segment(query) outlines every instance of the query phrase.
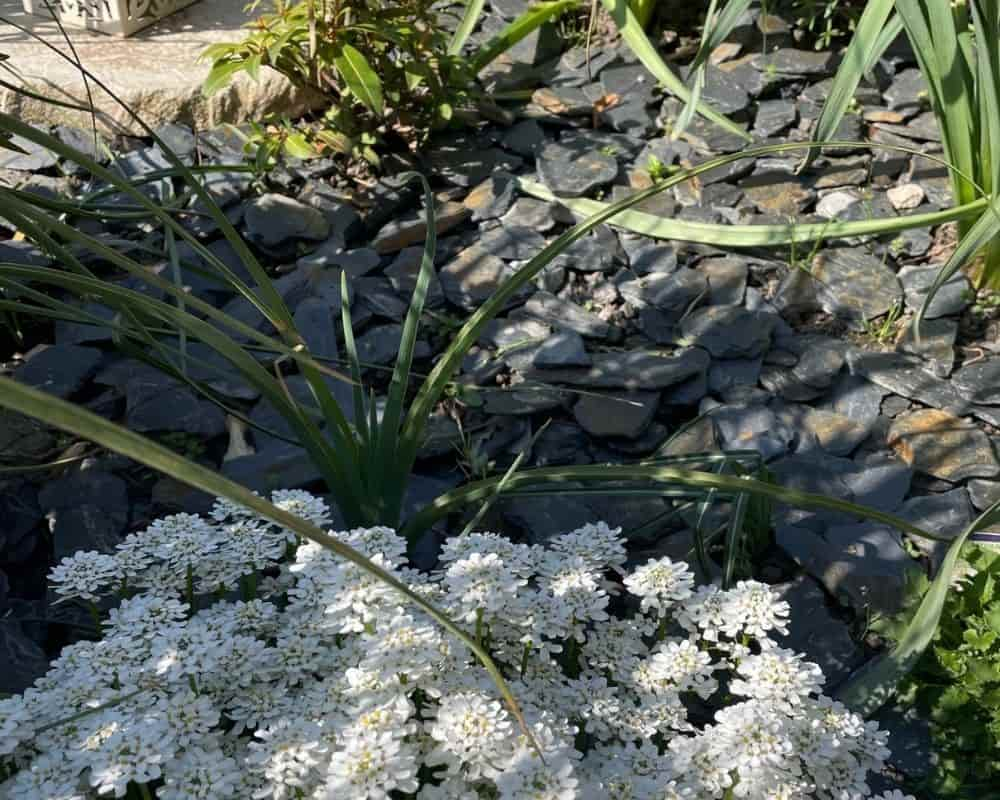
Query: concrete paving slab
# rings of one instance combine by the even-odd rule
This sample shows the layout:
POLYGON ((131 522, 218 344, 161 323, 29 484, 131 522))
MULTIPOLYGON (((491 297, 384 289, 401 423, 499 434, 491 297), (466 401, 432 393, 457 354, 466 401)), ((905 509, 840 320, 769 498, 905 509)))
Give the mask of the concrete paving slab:
MULTIPOLYGON (((197 59, 208 44, 242 39, 242 27, 253 17, 244 10, 246 0, 202 0, 127 39, 79 29, 66 29, 82 64, 154 127, 169 122, 182 122, 201 130, 227 122, 239 123, 279 112, 294 116, 318 105, 319 98, 295 88, 274 70, 262 69, 258 83, 242 75, 228 88, 207 99, 199 89, 209 70, 209 64, 197 59)), ((52 21, 25 13, 20 0, 0 0, 0 29, 0 52, 8 57, 7 65, 17 72, 22 85, 31 91, 74 104, 87 104, 87 89, 76 65, 51 49, 71 53, 59 28, 52 21), (16 24, 42 39, 34 38, 16 24)), ((0 86, 0 109, 31 123, 64 123, 86 128, 91 125, 88 113, 56 107, 0 86)), ((104 133, 140 134, 141 129, 108 93, 90 83, 100 127, 104 133)))

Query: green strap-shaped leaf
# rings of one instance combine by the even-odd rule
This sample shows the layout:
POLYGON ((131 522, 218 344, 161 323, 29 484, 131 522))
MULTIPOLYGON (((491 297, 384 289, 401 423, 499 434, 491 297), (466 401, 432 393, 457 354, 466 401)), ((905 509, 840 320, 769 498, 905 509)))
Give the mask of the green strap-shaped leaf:
MULTIPOLYGON (((633 53, 652 75, 673 95, 684 102, 688 102, 692 94, 677 75, 669 68, 649 39, 629 7, 627 0, 601 0, 612 17, 621 35, 633 53)), ((739 136, 747 141, 751 141, 752 137, 742 128, 704 103, 698 103, 696 107, 698 113, 726 130, 739 136)))
POLYGON ((100 417, 78 406, 8 378, 0 377, 0 405, 86 439, 213 496, 221 497, 250 509, 270 521, 326 548, 341 558, 354 564, 400 594, 407 602, 420 608, 450 633, 462 641, 484 666, 507 704, 530 738, 531 736, 518 704, 490 655, 443 611, 364 555, 312 524, 277 507, 248 489, 214 471, 187 459, 150 439, 100 417))
POLYGON ((353 95, 372 112, 379 116, 384 116, 384 102, 381 81, 362 54, 355 48, 348 44, 343 44, 334 59, 334 63, 338 73, 353 95))
POLYGON ((512 22, 477 51, 472 60, 472 69, 477 73, 481 71, 494 60, 542 25, 552 19, 579 5, 578 0, 552 0, 548 2, 543 2, 533 6, 512 22))
POLYGON ((736 25, 745 11, 750 7, 752 0, 730 0, 717 16, 716 13, 717 0, 711 0, 706 16, 706 21, 698 51, 690 66, 688 81, 691 94, 674 126, 674 136, 678 135, 686 129, 694 115, 704 86, 707 64, 712 52, 722 43, 736 25))
POLYGON ((485 4, 485 0, 466 0, 465 10, 459 24, 450 40, 447 51, 451 55, 456 55, 460 53, 462 48, 478 22, 485 4))
MULTIPOLYGON (((608 224, 653 238, 715 245, 721 247, 764 247, 856 236, 890 233, 920 227, 926 227, 960 219, 975 219, 987 207, 987 201, 982 199, 947 210, 880 219, 839 222, 745 225, 725 225, 666 218, 635 210, 620 210, 608 224)), ((584 218, 611 208, 609 204, 585 198, 559 198, 541 183, 519 177, 518 182, 521 189, 527 195, 563 205, 579 217, 584 218)))
MULTIPOLYGON (((872 0, 867 3, 832 83, 815 128, 813 138, 820 141, 832 138, 846 112, 860 82, 902 30, 902 20, 891 14, 896 0, 872 0)), ((819 150, 812 150, 807 153, 800 170, 809 165, 818 154, 819 150)))
POLYGON ((887 654, 871 661, 847 681, 836 694, 838 699, 857 712, 867 716, 873 714, 890 699, 899 683, 910 671, 932 640, 938 625, 963 547, 971 536, 1000 522, 1000 501, 990 507, 956 538, 948 550, 936 575, 913 617, 906 626, 895 647, 887 654))

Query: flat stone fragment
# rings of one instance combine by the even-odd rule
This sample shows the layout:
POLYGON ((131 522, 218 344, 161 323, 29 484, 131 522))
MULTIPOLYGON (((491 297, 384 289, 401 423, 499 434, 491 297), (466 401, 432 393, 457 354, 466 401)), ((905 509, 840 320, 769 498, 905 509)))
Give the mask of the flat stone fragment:
POLYGON ((847 624, 833 616, 828 606, 825 593, 814 579, 806 575, 801 575, 792 582, 773 587, 779 597, 790 604, 796 611, 789 620, 787 637, 779 634, 774 638, 784 647, 806 654, 808 660, 820 665, 828 682, 835 685, 848 676, 864 659, 864 652, 851 636, 847 624))
POLYGON ((554 194, 569 197, 579 197, 588 195, 593 191, 609 184, 617 177, 619 168, 617 160, 613 157, 596 151, 583 153, 574 152, 558 145, 548 145, 537 156, 537 166, 539 178, 554 194))
POLYGON ((522 311, 524 315, 546 323, 556 328, 562 328, 575 331, 586 338, 605 339, 612 335, 612 326, 600 317, 571 302, 562 299, 550 293, 538 291, 526 301, 522 311))
POLYGON ((68 344, 39 345, 26 354, 25 362, 14 371, 14 378, 25 384, 65 399, 81 388, 86 380, 95 373, 103 357, 101 350, 68 344))
POLYGON ((868 436, 870 431, 869 427, 841 414, 834 412, 810 409, 803 419, 806 429, 815 436, 821 448, 832 456, 846 456, 855 450, 868 436))
POLYGON ((712 305, 741 305, 744 298, 749 270, 746 261, 734 258, 714 258, 704 260, 698 264, 697 269, 706 275, 709 289, 708 302, 712 305))
POLYGON ((492 296, 510 273, 510 269, 504 262, 479 245, 473 245, 463 251, 439 270, 438 277, 445 295, 449 301, 463 308, 472 310, 492 296))
POLYGON ((753 132, 759 137, 765 139, 775 136, 795 124, 798 118, 798 111, 794 102, 790 100, 776 99, 772 100, 764 100, 758 102, 753 132))
MULTIPOLYGON (((960 314, 968 305, 973 294, 968 280, 960 270, 949 278, 938 290, 929 304, 924 316, 927 320, 960 314)), ((904 291, 907 308, 916 313, 923 305, 929 289, 940 271, 940 266, 909 266, 899 270, 898 277, 904 291)))
POLYGON ((484 181, 472 190, 462 201, 464 206, 472 212, 472 221, 476 222, 499 218, 508 212, 513 204, 517 194, 517 188, 515 178, 507 173, 497 173, 484 181))
POLYGON ((247 204, 244 217, 248 238, 254 243, 266 248, 276 247, 294 239, 321 241, 328 237, 330 226, 325 216, 319 210, 283 195, 270 193, 262 195, 247 204))
MULTIPOLYGON (((426 219, 424 213, 413 213, 402 218, 391 220, 380 229, 371 246, 381 255, 393 253, 411 245, 421 243, 425 240, 427 231, 426 219)), ((459 202, 447 202, 435 210, 435 228, 439 236, 472 216, 472 211, 459 202)))
POLYGON ((684 319, 680 326, 682 334, 688 344, 705 348, 715 358, 753 358, 764 352, 770 344, 772 332, 777 320, 776 316, 767 312, 746 310, 736 306, 711 306, 696 311, 684 319))
POLYGON ((826 398, 822 407, 844 415, 868 427, 872 426, 879 415, 882 399, 885 394, 885 390, 864 378, 844 372, 832 385, 832 388, 826 398))
POLYGON ((629 439, 638 438, 651 423, 659 402, 659 392, 631 392, 616 395, 592 394, 584 395, 574 406, 573 411, 574 417, 583 429, 592 436, 602 437, 619 437, 629 439))
POLYGON ((979 511, 984 511, 995 503, 1000 502, 1000 481, 995 481, 980 479, 973 479, 968 482, 967 487, 973 506, 979 511))
POLYGON ((920 325, 920 338, 916 337, 912 320, 906 325, 897 341, 897 351, 918 356, 925 360, 929 369, 939 378, 948 378, 954 365, 955 357, 954 347, 958 331, 958 322, 953 319, 927 319, 920 325))
POLYGON ((805 568, 819 578, 833 596, 845 596, 856 610, 879 614, 894 614, 900 611, 908 571, 917 571, 919 567, 902 546, 899 532, 887 526, 871 523, 859 524, 831 526, 824 534, 829 546, 828 559, 823 563, 814 562, 805 568))
POLYGON ((799 216, 814 199, 816 193, 806 186, 799 178, 780 172, 757 173, 739 183, 749 201, 753 203, 761 213, 784 218, 799 216))
POLYGON ((778 424, 777 418, 771 410, 761 405, 733 405, 716 408, 710 412, 709 416, 714 422, 723 450, 757 450, 765 461, 785 455, 792 437, 791 433, 778 424))
POLYGON ((955 483, 970 477, 990 477, 1000 474, 1000 467, 988 436, 975 425, 946 412, 935 409, 925 409, 908 413, 896 418, 889 430, 887 442, 901 458, 920 472, 955 483))
POLYGON ((924 404, 956 414, 964 414, 970 405, 949 381, 940 378, 925 369, 919 361, 910 357, 893 353, 882 353, 853 350, 848 352, 848 363, 852 374, 861 376, 893 393, 924 404))
POLYGON ((619 284, 618 288, 623 297, 637 307, 651 306, 668 314, 676 323, 685 311, 708 293, 708 284, 706 276, 702 273, 691 269, 684 268, 671 272, 652 272, 640 278, 619 284))
MULTIPOLYGON (((962 533, 972 523, 973 513, 969 492, 964 486, 946 492, 911 498, 903 503, 895 512, 900 517, 931 534, 942 536, 952 540, 962 533)), ((936 571, 948 548, 949 542, 941 542, 909 535, 908 539, 922 552, 930 558, 936 571)), ((983 483, 987 481, 973 480, 968 483, 983 483)))
POLYGON ((887 313, 893 306, 902 300, 903 293, 895 274, 878 259, 863 250, 848 248, 836 248, 823 251, 817 256, 813 265, 812 274, 816 281, 816 294, 824 310, 840 318, 858 325, 887 313))
POLYGON ((6 149, 0 150, 0 169, 6 169, 30 172, 41 171, 55 166, 58 162, 56 155, 51 151, 29 140, 17 135, 12 135, 9 142, 23 152, 19 152, 13 149, 6 149))
POLYGON ((484 231, 478 238, 477 246, 495 256, 507 261, 522 260, 530 259, 544 248, 546 243, 544 237, 534 229, 522 226, 508 226, 502 224, 484 231))
POLYGON ((649 351, 608 352, 591 354, 592 366, 583 368, 567 368, 532 371, 528 374, 532 378, 549 383, 602 388, 621 388, 633 390, 657 390, 673 386, 707 371, 710 359, 705 351, 692 347, 673 356, 664 356, 649 351))
POLYGON ((572 331, 559 331, 549 337, 542 343, 534 354, 533 363, 535 367, 548 368, 588 366, 592 363, 590 355, 586 352, 583 339, 580 335, 572 331))
POLYGON ((951 384, 963 397, 974 403, 990 405, 1000 405, 1000 358, 991 358, 962 367, 956 371, 952 378, 951 384))

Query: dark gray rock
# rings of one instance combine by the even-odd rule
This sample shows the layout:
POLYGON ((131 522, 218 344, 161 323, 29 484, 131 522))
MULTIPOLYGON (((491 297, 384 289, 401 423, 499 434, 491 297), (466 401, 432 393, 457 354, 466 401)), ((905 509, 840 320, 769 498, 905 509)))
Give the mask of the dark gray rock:
POLYGON ((804 430, 814 437, 819 447, 828 454, 835 456, 846 456, 855 450, 869 435, 871 428, 835 412, 815 409, 807 409, 797 418, 804 430))
POLYGON ((620 437, 628 439, 635 439, 642 435, 653 419, 659 402, 660 393, 635 391, 621 394, 607 394, 589 393, 582 396, 573 407, 573 413, 576 420, 585 431, 593 436, 604 438, 611 437, 620 437))
POLYGON ((506 131, 501 140, 502 146, 521 156, 532 159, 545 143, 545 134, 538 122, 532 119, 527 119, 519 122, 506 131))
POLYGON ((30 172, 36 172, 52 168, 57 164, 57 157, 53 152, 29 140, 17 135, 12 135, 9 140, 11 145, 23 152, 18 152, 12 149, 6 149, 0 150, 0 169, 6 169, 30 172))
POLYGON ((500 218, 510 209, 515 200, 517 193, 516 180, 508 173, 500 172, 491 176, 476 187, 464 198, 463 203, 472 213, 472 222, 478 222, 500 218))
POLYGON ((891 109, 902 110, 918 110, 929 105, 929 98, 927 85, 920 70, 915 68, 904 70, 895 75, 891 83, 883 92, 883 97, 891 109))
POLYGON ((352 283, 353 291, 359 299, 360 305, 370 310, 374 316, 385 318, 400 322, 405 318, 410 304, 397 294, 388 280, 381 277, 363 277, 354 279, 352 283))
POLYGON ((575 331, 586 338, 599 339, 607 339, 613 337, 613 329, 610 324, 596 315, 575 304, 558 297, 547 292, 539 291, 529 298, 522 309, 523 315, 546 323, 553 327, 575 331))
POLYGON ((615 158, 596 151, 588 153, 576 153, 558 144, 549 144, 544 147, 537 157, 538 178, 555 194, 570 197, 581 197, 609 184, 617 177, 619 167, 615 158))
POLYGON ((915 333, 913 321, 907 322, 895 346, 899 352, 918 356, 926 362, 929 369, 939 378, 947 378, 953 369, 955 358, 954 346, 958 332, 958 323, 955 319, 942 318, 925 320, 920 326, 919 339, 915 333))
POLYGON ((990 405, 1000 405, 1000 358, 990 358, 965 366, 957 370, 952 378, 951 384, 960 395, 971 402, 990 405))
POLYGON ((499 258, 480 245, 476 244, 464 250, 438 271, 438 278, 445 296, 451 303, 471 311, 490 298, 511 273, 510 268, 499 258))
POLYGON ((752 312, 736 306, 711 306, 694 311, 681 322, 680 329, 686 343, 706 349, 715 358, 754 358, 762 354, 770 345, 771 337, 777 318, 772 314, 760 311, 752 312))
POLYGON ((539 233, 547 233, 555 227, 556 222, 552 215, 551 205, 543 201, 532 198, 519 198, 500 220, 504 225, 512 227, 528 227, 539 233))
POLYGON ((783 48, 776 50, 756 55, 751 58, 752 65, 761 72, 799 77, 805 75, 811 76, 832 74, 836 65, 836 58, 830 53, 815 51, 797 50, 789 48, 783 48))
POLYGON ((301 239, 313 241, 323 241, 329 235, 330 225, 325 216, 318 210, 291 198, 276 194, 265 194, 246 204, 245 221, 248 239, 255 244, 267 249, 278 248, 292 240, 301 239))
POLYGON ((708 301, 711 305, 741 305, 744 298, 748 275, 748 268, 745 261, 734 258, 712 258, 701 261, 696 268, 707 277, 709 290, 708 301))
POLYGON ((282 442, 277 442, 262 452, 229 460, 223 464, 222 471, 225 476, 251 489, 264 494, 268 494, 276 489, 299 488, 317 482, 322 476, 311 457, 305 449, 293 444, 282 442))
POLYGON ((532 452, 534 464, 539 467, 590 463, 591 459, 588 452, 588 438, 585 432, 577 425, 571 422, 555 420, 536 439, 532 452))
POLYGON ((887 453, 881 451, 864 458, 859 455, 844 471, 842 477, 858 503, 883 511, 891 512, 898 508, 910 489, 913 473, 907 465, 900 461, 892 459, 887 453))
POLYGON ((759 171, 741 181, 740 185, 748 200, 763 214, 782 218, 799 217, 815 199, 815 192, 800 178, 785 172, 769 171, 759 171))
POLYGON ((677 255, 675 250, 672 246, 649 241, 645 237, 629 241, 624 237, 620 237, 620 241, 627 253, 631 271, 640 276, 644 276, 654 273, 670 273, 677 269, 677 255))
POLYGON ((871 613, 892 614, 900 612, 907 571, 915 571, 919 568, 903 547, 898 531, 889 527, 873 523, 860 523, 851 525, 836 525, 828 528, 825 537, 829 545, 830 560, 824 564, 816 562, 804 566, 825 585, 828 591, 835 596, 846 595, 853 607, 860 611, 866 609, 871 613))
MULTIPOLYGON (((967 307, 973 294, 968 280, 960 270, 941 286, 930 303, 924 315, 927 320, 959 314, 967 307)), ((915 313, 923 305, 929 288, 940 270, 940 266, 923 267, 919 266, 903 267, 897 274, 904 291, 907 308, 915 313)))
POLYGON ((852 374, 866 378, 886 390, 926 405, 960 414, 966 411, 968 403, 950 383, 925 370, 918 359, 892 353, 881 353, 853 350, 848 352, 848 363, 852 374))
MULTIPOLYGON (((607 272, 626 263, 626 256, 614 231, 606 226, 600 226, 588 234, 574 242, 552 261, 552 266, 583 272, 607 272)), ((537 254, 541 247, 539 247, 526 258, 537 254)))
POLYGON ((533 359, 534 366, 541 368, 550 368, 586 366, 591 365, 591 359, 585 348, 583 339, 578 333, 563 330, 556 333, 547 338, 536 350, 533 359))
POLYGON ((520 157, 495 147, 485 147, 472 135, 461 132, 445 134, 434 138, 428 158, 429 167, 443 179, 456 186, 469 187, 477 185, 499 169, 514 171, 523 163, 520 157))
POLYGON ((39 507, 49 520, 52 534, 54 556, 57 561, 80 550, 96 550, 102 552, 112 552, 123 536, 129 513, 129 502, 126 484, 117 476, 94 469, 86 469, 48 483, 40 490, 38 498, 39 507))
POLYGON ((476 246, 492 255, 507 261, 522 260, 527 260, 538 254, 545 246, 546 242, 543 236, 532 228, 520 226, 509 226, 501 224, 484 231, 479 237, 476 246))
POLYGON ((778 135, 794 125, 798 118, 797 108, 793 100, 775 99, 773 100, 764 100, 758 102, 753 132, 757 138, 766 139, 778 135))
MULTIPOLYGON (((916 526, 932 534, 942 536, 952 540, 962 533, 973 521, 973 510, 970 501, 970 492, 960 487, 947 492, 912 498, 903 503, 896 512, 899 516, 916 526)), ((913 536, 907 537, 930 559, 935 573, 948 548, 948 542, 940 542, 913 536)), ((970 488, 972 483, 987 483, 983 481, 975 480, 970 482, 970 488)))
POLYGON ((530 377, 549 383, 602 388, 620 388, 632 390, 657 390, 676 385, 687 379, 707 372, 710 357, 702 350, 692 347, 673 356, 663 356, 653 352, 638 351, 620 352, 603 352, 591 354, 592 363, 591 367, 551 369, 531 373, 530 377))
POLYGON ((878 725, 880 729, 889 733, 891 754, 888 761, 897 770, 912 780, 919 780, 930 775, 931 771, 939 761, 939 755, 932 736, 930 723, 913 708, 906 708, 890 704, 879 711, 872 718, 878 725))
POLYGON ((887 442, 899 456, 916 470, 940 479, 955 482, 971 477, 993 477, 1000 473, 1000 465, 988 436, 974 424, 939 409, 922 409, 899 416, 894 420, 887 437, 887 442))
POLYGON ((49 664, 45 653, 40 646, 27 636, 15 618, 0 619, 0 663, 4 664, 4 669, 0 671, 0 693, 7 695, 17 695, 23 692, 48 671, 49 664))
POLYGON ((695 270, 684 268, 669 273, 653 272, 634 280, 623 282, 618 287, 619 291, 625 299, 638 308, 650 306, 666 314, 667 321, 671 324, 677 323, 686 312, 708 294, 708 280, 704 274, 695 270))
POLYGON ((129 428, 140 432, 157 431, 170 431, 187 433, 208 438, 225 433, 225 413, 216 405, 201 398, 185 384, 155 370, 149 370, 138 374, 129 379, 125 385, 126 405, 126 418, 129 428))
POLYGON ((765 461, 769 461, 785 454, 792 437, 791 431, 780 425, 776 416, 770 409, 760 405, 732 405, 717 408, 711 411, 710 416, 714 423, 723 450, 757 450, 765 461))
POLYGON ((345 251, 341 240, 331 237, 311 253, 297 260, 297 266, 309 268, 336 269, 341 269, 347 272, 349 278, 357 278, 368 274, 378 267, 381 262, 381 257, 374 249, 366 247, 345 251))
POLYGON ((52 262, 43 252, 30 242, 18 240, 5 240, 0 242, 0 261, 25 266, 47 266, 52 262))
POLYGON ((805 654, 808 660, 819 665, 822 669, 828 685, 835 685, 844 679, 864 661, 864 651, 851 636, 847 624, 835 617, 828 606, 826 596, 820 585, 811 577, 803 575, 790 582, 774 587, 779 597, 790 604, 795 611, 789 621, 789 632, 787 636, 776 635, 777 640, 782 646, 805 654))
POLYGON ((600 112, 600 121, 615 131, 639 137, 645 137, 653 134, 659 130, 654 111, 640 100, 631 100, 624 102, 620 102, 600 112))
MULTIPOLYGON (((399 353, 402 333, 402 326, 397 324, 388 324, 371 327, 356 339, 358 359, 363 364, 385 365, 394 363, 399 353)), ((430 355, 429 349, 426 344, 418 340, 415 349, 415 358, 425 358, 430 355)))
POLYGON ((863 325, 866 320, 871 320, 885 313, 902 300, 903 293, 895 274, 878 259, 861 249, 849 248, 824 249, 813 265, 812 274, 816 281, 816 294, 824 310, 855 325, 863 325))
MULTIPOLYGON (((408 298, 412 296, 422 264, 423 252, 423 247, 414 246, 402 249, 392 263, 385 269, 383 273, 393 287, 400 295, 408 298)), ((439 279, 436 273, 432 272, 425 304, 427 308, 434 309, 443 307, 445 303, 445 296, 439 279)))
POLYGON ((714 359, 709 369, 707 390, 716 395, 720 395, 729 391, 738 386, 756 386, 760 377, 762 366, 762 361, 759 357, 754 359, 714 359))
POLYGON ((967 487, 973 506, 979 511, 984 511, 995 503, 1000 501, 1000 481, 995 481, 979 479, 973 479, 968 482, 967 487))
POLYGON ((627 97, 636 102, 651 104, 655 99, 657 91, 657 80, 642 65, 635 64, 608 68, 602 71, 600 80, 605 93, 627 97))
POLYGON ((14 378, 27 385, 65 399, 77 392, 96 371, 103 357, 100 350, 68 344, 38 345, 26 354, 24 363, 14 371, 14 378))

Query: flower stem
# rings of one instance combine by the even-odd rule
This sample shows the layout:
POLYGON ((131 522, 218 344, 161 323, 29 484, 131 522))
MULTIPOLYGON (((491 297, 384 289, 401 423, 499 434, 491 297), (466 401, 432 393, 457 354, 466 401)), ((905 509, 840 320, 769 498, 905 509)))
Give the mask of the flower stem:
POLYGON ((95 627, 98 638, 100 638, 103 634, 103 627, 99 609, 94 601, 89 601, 88 607, 95 627))

